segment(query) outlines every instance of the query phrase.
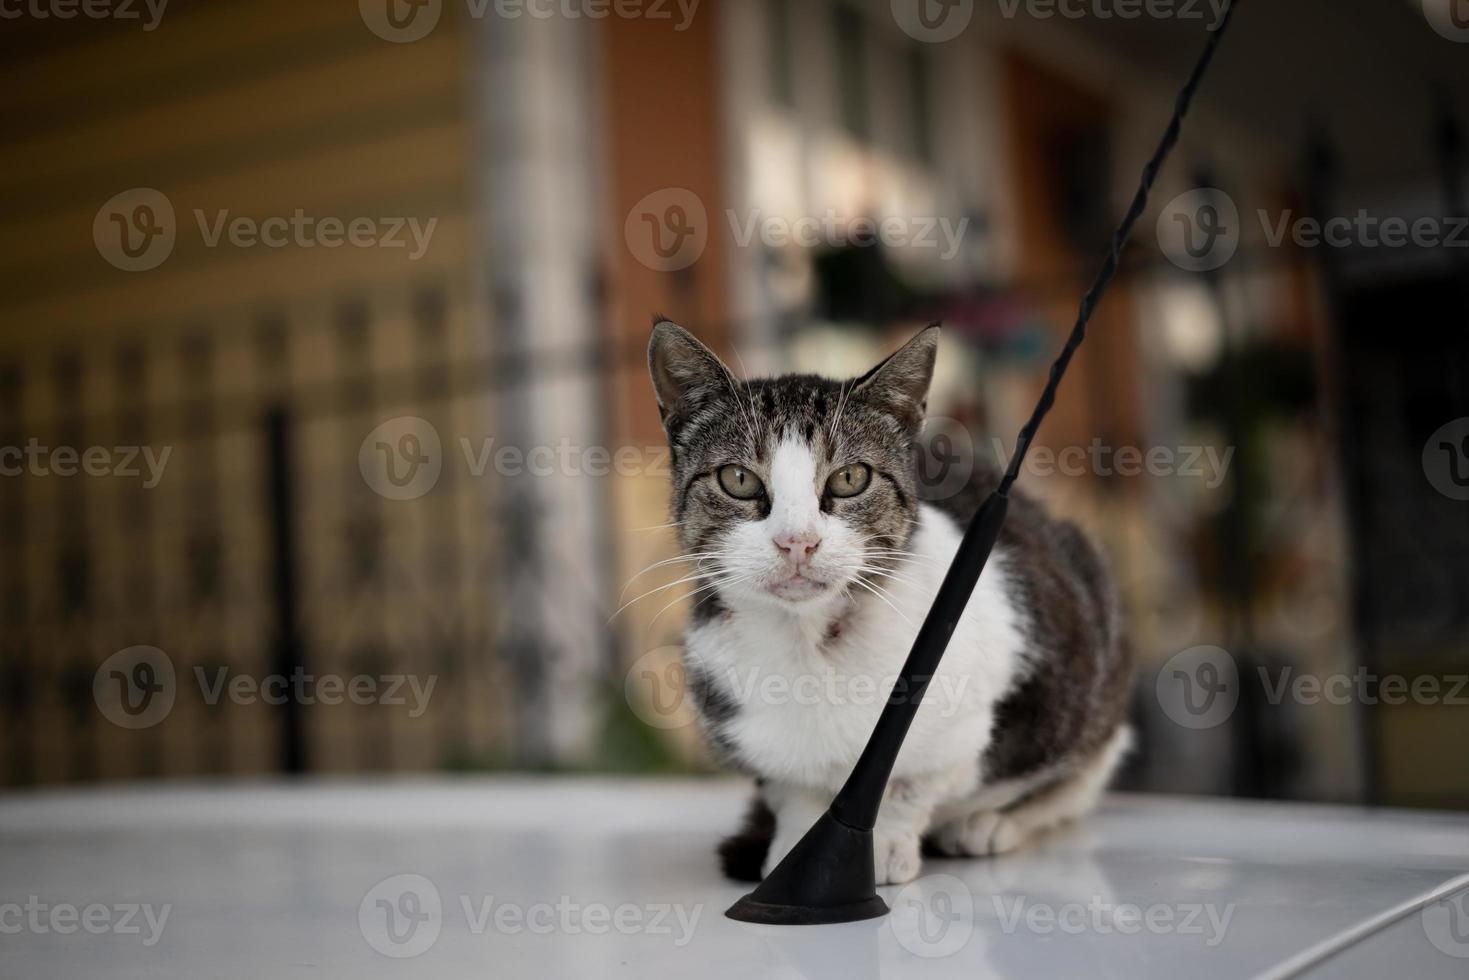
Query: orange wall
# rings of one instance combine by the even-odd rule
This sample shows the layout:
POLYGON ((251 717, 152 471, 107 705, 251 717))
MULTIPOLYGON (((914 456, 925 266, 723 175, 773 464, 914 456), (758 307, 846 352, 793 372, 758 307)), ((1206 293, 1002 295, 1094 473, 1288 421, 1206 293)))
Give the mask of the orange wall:
MULTIPOLYGON (((1016 275, 1029 298, 1055 328, 1048 361, 1073 325, 1079 299, 1102 259, 1102 241, 1094 254, 1077 249, 1065 235, 1066 216, 1061 212, 1053 176, 1054 132, 1107 120, 1111 111, 1107 101, 1013 51, 1005 59, 1005 100, 1016 200, 1019 248, 1016 275)), ((1037 442, 1054 447, 1089 444, 1094 435, 1117 444, 1136 444, 1139 408, 1136 392, 1137 339, 1133 331, 1132 300, 1124 281, 1112 286, 1089 327, 1086 349, 1082 351, 1037 442)), ((1045 374, 1038 370, 1035 388, 1038 395, 1045 374)))
MULTIPOLYGON (((721 114, 717 0, 704 0, 686 30, 674 31, 673 22, 648 18, 609 18, 606 22, 606 132, 608 138, 611 278, 613 286, 610 306, 621 342, 634 349, 647 337, 653 313, 665 314, 695 331, 702 339, 721 349, 726 341, 728 309, 726 258, 718 236, 711 234, 702 256, 681 272, 656 272, 637 260, 623 238, 624 223, 631 209, 646 195, 667 188, 684 187, 698 196, 711 223, 724 210, 723 133, 721 114)), ((623 374, 628 436, 647 443, 661 440, 655 404, 641 361, 633 356, 623 374)))

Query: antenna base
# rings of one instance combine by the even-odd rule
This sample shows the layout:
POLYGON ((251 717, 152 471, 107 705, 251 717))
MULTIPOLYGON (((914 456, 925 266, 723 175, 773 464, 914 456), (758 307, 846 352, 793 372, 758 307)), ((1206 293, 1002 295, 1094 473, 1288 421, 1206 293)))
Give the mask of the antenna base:
POLYGON ((727 909, 726 916, 734 920, 771 925, 818 925, 860 921, 879 917, 888 913, 888 905, 876 894, 872 830, 858 830, 841 822, 828 810, 756 889, 727 909))

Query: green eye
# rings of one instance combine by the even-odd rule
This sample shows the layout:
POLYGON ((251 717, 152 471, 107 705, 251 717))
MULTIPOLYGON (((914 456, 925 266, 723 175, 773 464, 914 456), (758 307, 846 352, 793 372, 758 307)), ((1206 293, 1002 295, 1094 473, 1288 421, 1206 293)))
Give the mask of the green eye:
POLYGON ((827 492, 836 497, 853 497, 863 492, 870 483, 871 469, 867 464, 858 463, 845 466, 832 473, 827 482, 827 492))
POLYGON ((717 472, 718 481, 723 490, 735 499, 748 500, 758 497, 763 491, 763 484, 751 471, 737 464, 722 466, 717 472))

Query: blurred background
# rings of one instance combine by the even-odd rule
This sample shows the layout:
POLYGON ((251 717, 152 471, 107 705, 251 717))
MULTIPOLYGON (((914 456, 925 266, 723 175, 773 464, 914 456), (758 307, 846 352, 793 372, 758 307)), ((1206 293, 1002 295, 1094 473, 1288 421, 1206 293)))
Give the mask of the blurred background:
MULTIPOLYGON (((677 656, 687 588, 669 568, 668 470, 643 356, 654 312, 679 320, 743 372, 860 373, 927 320, 946 324, 920 477, 930 498, 949 493, 977 459, 1004 461, 1196 53, 1220 18, 1220 3, 879 0, 183 0, 79 4, 36 0, 3 11, 0 161, 0 786, 169 778, 462 770, 710 771, 681 695, 677 656)), ((1140 662, 1135 714, 1141 746, 1122 783, 1129 789, 1439 807, 1469 807, 1469 228, 1464 228, 1469 14, 1461 0, 1298 0, 1245 4, 1021 482, 1096 535, 1121 580, 1140 662)))

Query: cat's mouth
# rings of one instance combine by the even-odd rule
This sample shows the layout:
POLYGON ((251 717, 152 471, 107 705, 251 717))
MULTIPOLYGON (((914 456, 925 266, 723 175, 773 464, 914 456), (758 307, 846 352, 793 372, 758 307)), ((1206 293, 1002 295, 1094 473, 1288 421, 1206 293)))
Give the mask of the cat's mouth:
POLYGON ((799 602, 815 598, 825 594, 831 589, 831 583, 817 579, 804 572, 798 572, 768 585, 767 590, 773 595, 786 601, 799 602))

